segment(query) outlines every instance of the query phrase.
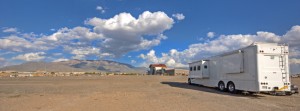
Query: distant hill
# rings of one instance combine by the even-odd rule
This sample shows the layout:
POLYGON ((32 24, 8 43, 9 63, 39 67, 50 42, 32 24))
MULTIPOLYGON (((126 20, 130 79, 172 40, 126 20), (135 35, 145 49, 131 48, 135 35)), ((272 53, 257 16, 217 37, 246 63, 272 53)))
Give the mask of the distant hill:
POLYGON ((137 73, 145 73, 147 69, 142 67, 135 67, 131 65, 123 63, 113 61, 105 60, 68 60, 70 61, 52 62, 27 62, 19 65, 9 66, 1 68, 0 69, 2 71, 10 70, 11 71, 43 71, 45 70, 49 72, 73 72, 71 71, 78 72, 118 72, 137 73))

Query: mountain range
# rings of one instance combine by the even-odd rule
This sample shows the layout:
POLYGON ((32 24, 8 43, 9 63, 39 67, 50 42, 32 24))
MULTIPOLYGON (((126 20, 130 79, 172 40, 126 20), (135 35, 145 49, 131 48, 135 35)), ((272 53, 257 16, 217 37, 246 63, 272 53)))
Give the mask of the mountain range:
POLYGON ((0 69, 2 71, 17 71, 21 72, 21 71, 25 72, 38 71, 45 71, 45 70, 49 72, 117 72, 136 73, 146 73, 147 69, 148 68, 142 67, 135 67, 131 65, 123 63, 113 61, 105 60, 67 60, 69 61, 51 62, 28 62, 18 65, 9 66, 1 68, 0 69))

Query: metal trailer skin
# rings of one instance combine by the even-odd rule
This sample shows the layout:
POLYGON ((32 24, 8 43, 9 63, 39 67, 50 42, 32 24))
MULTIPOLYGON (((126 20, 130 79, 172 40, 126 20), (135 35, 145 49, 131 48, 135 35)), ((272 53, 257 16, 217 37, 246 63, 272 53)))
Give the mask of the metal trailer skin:
POLYGON ((237 89, 238 90, 246 91, 251 93, 266 92, 291 92, 291 84, 289 76, 288 46, 283 44, 282 45, 274 43, 254 43, 247 47, 243 48, 230 52, 198 61, 189 63, 189 70, 188 82, 191 84, 197 84, 210 87, 218 87, 219 90, 223 91, 227 90, 232 93, 236 93, 237 89))

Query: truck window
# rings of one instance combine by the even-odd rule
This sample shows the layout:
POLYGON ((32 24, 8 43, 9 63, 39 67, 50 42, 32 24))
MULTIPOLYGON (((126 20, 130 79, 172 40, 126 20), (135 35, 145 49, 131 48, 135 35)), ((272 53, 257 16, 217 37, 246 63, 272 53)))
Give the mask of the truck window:
POLYGON ((192 69, 194 68, 190 67, 190 71, 192 71, 192 69))
POLYGON ((196 71, 196 66, 194 66, 194 71, 196 71))
POLYGON ((207 65, 204 65, 204 68, 207 69, 207 65))
POLYGON ((198 66, 198 70, 201 70, 201 68, 202 67, 198 66))

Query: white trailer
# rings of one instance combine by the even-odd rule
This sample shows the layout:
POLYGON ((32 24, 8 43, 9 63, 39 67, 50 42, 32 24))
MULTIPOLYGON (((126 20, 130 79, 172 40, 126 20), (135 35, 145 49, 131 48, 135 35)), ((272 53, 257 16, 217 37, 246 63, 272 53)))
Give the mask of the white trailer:
POLYGON ((290 95, 291 89, 291 84, 289 76, 288 47, 287 45, 282 45, 274 43, 254 43, 249 46, 244 48, 205 59, 189 63, 190 70, 188 78, 188 84, 197 84, 210 87, 217 87, 221 91, 225 91, 227 90, 232 93, 235 93, 239 90, 246 91, 250 93, 267 92, 284 92, 290 95))

